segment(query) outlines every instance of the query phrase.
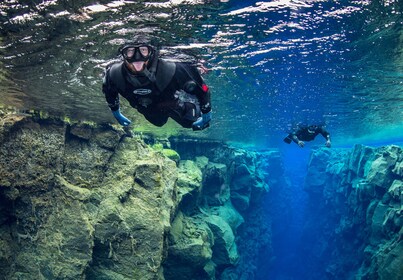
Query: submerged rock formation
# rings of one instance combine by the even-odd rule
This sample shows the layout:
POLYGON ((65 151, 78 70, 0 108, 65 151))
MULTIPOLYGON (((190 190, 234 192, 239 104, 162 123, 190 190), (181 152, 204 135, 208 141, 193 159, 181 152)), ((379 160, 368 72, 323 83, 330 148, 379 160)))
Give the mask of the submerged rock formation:
POLYGON ((180 140, 164 141, 147 145, 141 137, 127 137, 123 131, 109 127, 97 127, 84 124, 71 125, 61 121, 38 120, 28 116, 7 115, 1 117, 0 138, 0 259, 1 279, 214 279, 232 279, 231 270, 242 269, 250 276, 257 272, 249 264, 256 261, 259 248, 265 246, 270 247, 270 227, 262 223, 256 226, 256 221, 267 221, 258 211, 260 198, 269 190, 268 184, 278 174, 269 174, 270 166, 279 164, 278 152, 274 151, 260 153, 231 148, 221 143, 180 140), (247 241, 255 250, 238 250, 247 241), (253 237, 247 234, 253 224, 257 230, 253 237), (171 148, 175 146, 183 149, 178 153, 171 148), (198 151, 192 150, 190 146, 195 146, 198 151))
POLYGON ((165 241, 164 234, 169 230, 171 217, 175 209, 174 195, 177 172, 175 163, 162 155, 154 152, 138 139, 130 138, 120 142, 121 133, 110 129, 94 129, 89 126, 68 126, 63 123, 36 122, 27 118, 3 128, 0 152, 0 167, 1 233, 0 238, 3 250, 0 255, 0 263, 5 279, 158 279, 157 275, 162 275, 162 264, 165 241))
MULTIPOLYGON (((269 151, 259 153, 231 148, 224 145, 217 146, 212 143, 200 143, 196 140, 184 140, 176 148, 183 159, 180 164, 178 186, 180 186, 180 194, 183 198, 179 208, 180 213, 173 222, 173 228, 170 233, 168 257, 165 267, 166 279, 223 279, 254 279, 257 272, 257 264, 260 250, 264 249, 270 251, 271 245, 271 230, 269 224, 269 220, 261 206, 261 200, 264 194, 269 190, 269 186, 277 183, 282 171, 282 167, 278 151, 269 151), (194 185, 195 180, 201 184, 194 185)), ((172 143, 178 143, 177 139, 172 143)))
MULTIPOLYGON (((259 266, 272 263, 271 243, 272 235, 270 220, 262 202, 270 187, 278 191, 287 184, 278 150, 255 152, 236 148, 212 141, 175 138, 162 140, 144 136, 129 137, 121 128, 93 126, 86 124, 70 124, 57 120, 36 119, 31 116, 0 114, 0 279, 181 279, 204 280, 257 279, 259 266)), ((403 272, 402 240, 403 164, 403 149, 397 146, 375 148, 357 145, 352 149, 317 149, 311 154, 305 187, 309 200, 305 225, 299 252, 305 258, 292 257, 293 267, 302 279, 401 279, 403 272)), ((270 201, 281 200, 281 197, 271 197, 270 201)))
POLYGON ((306 188, 310 198, 305 235, 302 241, 302 252, 306 257, 302 263, 305 272, 312 279, 379 279, 398 280, 403 278, 403 228, 402 206, 403 200, 403 151, 401 147, 391 145, 386 147, 374 148, 357 145, 352 150, 342 149, 319 149, 314 151, 311 156, 306 182, 306 188))

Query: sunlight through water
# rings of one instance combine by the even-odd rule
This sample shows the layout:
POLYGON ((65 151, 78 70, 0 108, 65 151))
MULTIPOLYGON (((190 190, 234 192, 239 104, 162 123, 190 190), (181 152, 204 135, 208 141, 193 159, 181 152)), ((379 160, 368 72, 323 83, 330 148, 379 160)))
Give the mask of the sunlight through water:
POLYGON ((42 1, 38 4, 26 1, 8 0, 0 3, 0 21, 1 31, 0 48, 1 106, 13 107, 22 110, 39 110, 75 119, 106 123, 115 123, 101 92, 101 81, 104 68, 111 61, 119 59, 117 50, 120 45, 139 34, 148 36, 164 58, 189 61, 203 61, 211 71, 204 77, 212 92, 213 120, 209 130, 197 133, 180 128, 173 122, 162 128, 154 127, 126 103, 121 109, 134 120, 134 129, 161 135, 177 134, 244 143, 259 146, 278 146, 289 129, 299 123, 324 123, 332 134, 335 146, 352 145, 356 143, 396 142, 403 141, 403 50, 402 7, 399 1, 316 1, 312 0, 244 1, 101 1, 96 4, 92 1, 42 1))

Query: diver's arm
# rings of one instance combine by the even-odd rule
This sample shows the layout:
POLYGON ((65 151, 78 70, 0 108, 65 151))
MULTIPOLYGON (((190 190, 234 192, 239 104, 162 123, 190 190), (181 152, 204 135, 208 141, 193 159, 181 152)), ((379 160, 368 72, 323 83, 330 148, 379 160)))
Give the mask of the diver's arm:
POLYGON ((192 124, 192 129, 195 130, 202 130, 208 127, 209 127, 212 116, 210 98, 211 98, 209 89, 207 85, 203 83, 200 89, 196 89, 195 92, 200 104, 200 108, 202 113, 200 117, 192 124))
POLYGON ((194 66, 188 63, 177 63, 176 71, 176 79, 178 83, 179 88, 185 91, 190 94, 195 95, 199 102, 201 109, 202 113, 207 113, 211 111, 211 98, 210 91, 208 87, 204 82, 196 66, 194 66))
POLYGON ((210 92, 208 86, 204 82, 197 68, 189 64, 183 63, 177 63, 177 71, 176 76, 179 87, 185 91, 190 94, 195 95, 199 102, 202 115, 194 122, 192 126, 193 130, 202 130, 205 128, 209 127, 209 123, 212 119, 211 106, 211 97, 210 92))
POLYGON ((115 111, 119 109, 119 103, 120 105, 119 98, 119 94, 117 89, 112 83, 110 77, 110 69, 107 69, 102 82, 102 90, 104 94, 107 103, 109 107, 112 111, 115 111))
POLYGON ((303 141, 299 140, 299 139, 295 133, 293 133, 292 135, 291 133, 291 138, 293 141, 294 142, 300 147, 302 147, 300 148, 304 147, 305 143, 303 141))
POLYGON ((326 139, 326 144, 325 142, 326 147, 330 147, 329 148, 331 147, 331 143, 330 134, 322 127, 321 126, 320 131, 321 135, 326 139))
POLYGON ((132 122, 127 118, 120 112, 120 108, 119 95, 118 90, 113 85, 110 80, 109 75, 109 69, 108 69, 105 74, 104 78, 103 79, 102 90, 104 94, 109 107, 111 110, 113 115, 119 123, 123 126, 127 126, 132 122))
POLYGON ((199 101, 201 110, 203 114, 207 113, 211 111, 211 96, 210 91, 207 85, 203 83, 201 87, 195 90, 195 94, 199 101))

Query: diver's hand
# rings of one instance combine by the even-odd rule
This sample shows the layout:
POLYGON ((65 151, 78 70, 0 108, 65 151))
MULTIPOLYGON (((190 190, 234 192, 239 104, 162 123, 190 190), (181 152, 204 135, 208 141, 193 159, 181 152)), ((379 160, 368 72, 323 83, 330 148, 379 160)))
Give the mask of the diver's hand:
POLYGON ((330 140, 327 140, 325 144, 326 147, 330 148, 331 147, 331 143, 330 140))
POLYGON ((202 130, 208 127, 209 127, 209 123, 211 120, 211 110, 210 112, 202 114, 192 125, 192 129, 195 130, 202 130))
POLYGON ((121 113, 119 108, 118 110, 114 111, 112 111, 113 116, 114 116, 119 123, 120 124, 123 126, 128 126, 131 122, 130 120, 123 115, 121 113))
POLYGON ((303 141, 298 141, 298 143, 297 143, 299 147, 303 148, 305 144, 303 141))

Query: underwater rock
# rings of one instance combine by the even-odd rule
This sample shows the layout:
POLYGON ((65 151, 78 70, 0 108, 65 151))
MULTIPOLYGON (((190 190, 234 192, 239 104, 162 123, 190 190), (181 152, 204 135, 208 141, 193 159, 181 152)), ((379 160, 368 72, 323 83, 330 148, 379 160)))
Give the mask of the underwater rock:
MULTIPOLYGON (((232 174, 230 182, 230 193, 231 201, 238 211, 244 211, 250 207, 250 204, 261 199, 262 195, 269 192, 269 185, 268 185, 270 176, 267 170, 269 170, 268 163, 276 160, 277 153, 260 154, 260 158, 255 154, 248 153, 243 158, 238 150, 234 157, 234 160, 231 164, 231 170, 232 174), (267 162, 266 165, 262 162, 267 162)), ((280 173, 272 173, 275 174, 282 174, 280 173)), ((277 177, 273 175, 272 178, 277 177)))
POLYGON ((92 128, 90 125, 86 124, 73 124, 70 128, 70 129, 69 133, 74 136, 75 136, 84 140, 90 140, 88 139, 92 138, 92 128))
POLYGON ((346 279, 354 275, 355 279, 389 279, 398 280, 403 276, 402 237, 402 177, 400 171, 403 149, 395 145, 377 148, 366 147, 361 145, 356 145, 351 152, 346 152, 339 149, 324 149, 312 151, 308 174, 305 188, 310 192, 310 205, 307 215, 307 224, 315 226, 315 232, 322 232, 313 239, 309 236, 313 231, 308 231, 302 241, 307 250, 305 252, 307 259, 306 266, 316 267, 316 271, 306 272, 317 274, 316 278, 330 277, 332 279, 346 279), (321 262, 321 266, 314 265, 312 261, 321 262))
POLYGON ((388 244, 381 249, 379 254, 376 254, 376 266, 378 270, 377 273, 379 279, 383 280, 402 279, 403 273, 403 253, 402 255, 403 249, 403 242, 394 242, 388 244))
POLYGON ((69 197, 74 200, 85 201, 89 199, 91 195, 91 191, 85 188, 80 187, 69 183, 64 178, 59 175, 56 175, 55 180, 55 186, 56 188, 60 188, 67 197, 69 197))
POLYGON ((396 163, 395 168, 391 171, 398 176, 403 177, 403 160, 400 160, 400 162, 396 163))
MULTIPOLYGON (((263 215, 264 211, 255 207, 269 190, 267 182, 271 181, 276 182, 281 180, 277 177, 282 176, 282 169, 278 167, 279 151, 272 151, 260 153, 233 148, 217 143, 197 141, 198 149, 190 149, 194 151, 202 151, 205 155, 198 153, 192 154, 177 143, 172 143, 171 147, 180 147, 180 157, 178 187, 179 212, 173 224, 182 226, 183 222, 177 223, 177 219, 185 221, 187 225, 195 225, 199 228, 207 228, 212 255, 203 268, 193 266, 183 255, 182 249, 190 249, 182 244, 196 244, 193 233, 183 234, 188 231, 172 229, 170 234, 168 256, 164 265, 164 274, 167 279, 191 279, 195 280, 220 279, 237 279, 237 272, 248 270, 249 276, 257 272, 258 252, 263 247, 270 246, 270 228, 267 222, 268 218, 263 215), (247 198, 248 204, 242 207, 243 211, 240 213, 234 202, 234 198, 242 188, 246 188, 248 192, 247 198), (241 252, 237 249, 239 244, 245 249, 241 252), (273 169, 273 175, 269 175, 268 169, 273 169), (243 187, 236 186, 237 182, 242 182, 243 187), (247 172, 237 172, 240 170, 247 170, 247 172), (181 240, 179 246, 177 240, 181 240), (178 236, 177 232, 182 232, 178 236), (256 237, 251 239, 252 235, 256 237)), ((190 142, 185 142, 184 147, 190 142)), ((206 236, 204 233, 198 236, 206 236)))
POLYGON ((175 151, 171 149, 163 149, 162 151, 163 155, 170 159, 174 161, 178 164, 180 160, 180 155, 175 151))
POLYGON ((232 179, 231 185, 231 189, 239 193, 246 193, 250 192, 250 187, 254 184, 255 180, 253 176, 253 171, 245 164, 241 164, 237 166, 235 166, 235 170, 234 172, 235 176, 232 179))
POLYGON ((212 247, 214 244, 213 235, 209 227, 202 220, 184 216, 180 211, 172 223, 172 227, 170 231, 170 244, 168 251, 169 257, 166 261, 165 279, 179 280, 182 279, 206 279, 207 273, 204 268, 211 259, 212 257, 212 247), (174 269, 170 269, 171 266, 175 266, 174 269))
MULTIPOLYGON (((179 154, 172 150, 167 154, 164 150, 149 147, 140 137, 126 137, 126 131, 110 127, 82 124, 67 124, 61 121, 22 117, 0 128, 0 247, 0 268, 2 272, 0 279, 184 279, 218 279, 229 268, 246 267, 257 259, 259 248, 270 243, 269 235, 264 235, 265 240, 248 240, 243 224, 251 225, 247 218, 259 210, 253 208, 268 190, 269 176, 274 183, 279 179, 262 169, 270 168, 274 153, 265 154, 233 148, 216 142, 201 143, 194 153, 179 154), (233 194, 246 189, 248 204, 242 207, 243 214, 232 204, 233 194), (237 242, 253 244, 256 250, 244 251, 243 261, 239 262, 241 254, 237 249, 237 242), (200 155, 197 151, 207 152, 200 155)), ((181 143, 174 142, 167 146, 180 147, 181 143)), ((257 234, 260 224, 256 223, 253 227, 257 234)), ((253 271, 257 267, 249 265, 253 271)))
POLYGON ((211 206, 216 205, 220 205, 229 199, 229 189, 227 179, 228 178, 227 171, 227 166, 223 164, 209 162, 205 169, 203 173, 203 186, 201 191, 206 203, 211 206))
POLYGON ((165 234, 170 229, 170 221, 175 207, 174 192, 177 175, 175 162, 155 153, 145 146, 143 142, 133 138, 125 138, 122 143, 118 132, 113 130, 107 131, 103 128, 91 128, 91 133, 75 130, 75 136, 70 138, 66 124, 42 121, 37 123, 27 117, 12 129, 3 131, 0 153, 0 174, 2 174, 0 185, 0 203, 13 209, 0 209, 1 213, 5 215, 0 226, 2 250, 0 256, 2 270, 4 279, 109 279, 162 279, 162 262, 164 254, 165 234), (115 135, 108 140, 101 139, 115 135), (141 160, 146 158, 150 161, 141 160))
POLYGON ((390 185, 392 179, 391 177, 392 171, 395 167, 397 160, 399 159, 402 152, 397 146, 390 146, 383 150, 379 153, 377 158, 373 161, 370 169, 368 175, 368 181, 373 184, 379 187, 385 188, 387 189, 390 185))
POLYGON ((356 189, 357 196, 359 200, 359 201, 363 202, 366 201, 370 201, 375 198, 376 198, 377 194, 375 185, 374 185, 370 183, 366 180, 365 179, 361 179, 357 181, 354 181, 353 184, 353 188, 356 189))
POLYGON ((388 191, 388 192, 391 196, 396 202, 398 204, 400 201, 400 205, 403 205, 403 181, 401 180, 394 180, 391 186, 388 191))
POLYGON ((374 155, 374 151, 375 149, 370 147, 359 144, 358 144, 353 147, 353 151, 352 151, 348 160, 349 160, 348 166, 348 170, 353 172, 354 176, 362 177, 366 175, 368 167, 369 166, 366 166, 369 161, 374 155))
MULTIPOLYGON (((180 158, 180 156, 176 151, 169 148, 164 148, 164 144, 166 146, 170 146, 170 144, 169 142, 165 143, 157 143, 153 145, 152 146, 153 149, 157 151, 159 151, 165 156, 176 162, 178 164, 179 164, 180 158)), ((167 141, 169 140, 164 139, 167 141)), ((147 139, 150 140, 152 139, 147 139)))
POLYGON ((10 130, 8 134, 4 135, 1 143, 0 156, 0 186, 28 188, 39 188, 48 189, 50 184, 54 178, 54 173, 61 173, 63 168, 62 161, 64 154, 64 135, 65 127, 53 125, 41 125, 28 119, 23 119, 15 125, 20 126, 15 130, 10 130))
POLYGON ((322 149, 312 150, 312 153, 309 164, 309 168, 306 177, 305 189, 309 192, 316 193, 321 193, 326 181, 326 177, 322 175, 326 172, 327 163, 329 160, 330 154, 331 153, 327 150, 322 149))
POLYGON ((213 255, 212 259, 215 264, 220 265, 234 265, 238 261, 239 257, 235 241, 235 237, 231 228, 221 217, 212 215, 207 218, 206 221, 209 227, 212 231, 214 236, 214 240, 213 255))
POLYGON ((378 244, 380 239, 384 238, 383 230, 383 226, 387 212, 389 207, 380 202, 377 205, 372 216, 371 225, 371 233, 370 242, 373 246, 378 244))
POLYGON ((179 163, 179 169, 177 185, 177 198, 180 203, 181 210, 185 213, 192 213, 197 211, 200 196, 200 192, 202 184, 202 173, 196 163, 190 160, 181 160, 179 163))
POLYGON ((231 195, 231 200, 234 206, 240 211, 244 211, 248 209, 250 205, 250 199, 249 194, 245 195, 242 195, 236 192, 232 192, 231 195))
POLYGON ((245 221, 243 217, 230 203, 227 203, 223 206, 217 207, 213 207, 211 210, 211 214, 214 215, 221 217, 231 228, 233 232, 236 232, 239 226, 245 222, 243 221, 245 221))
POLYGON ((197 156, 194 161, 196 165, 200 168, 200 170, 204 171, 209 162, 209 159, 205 156, 197 156))

